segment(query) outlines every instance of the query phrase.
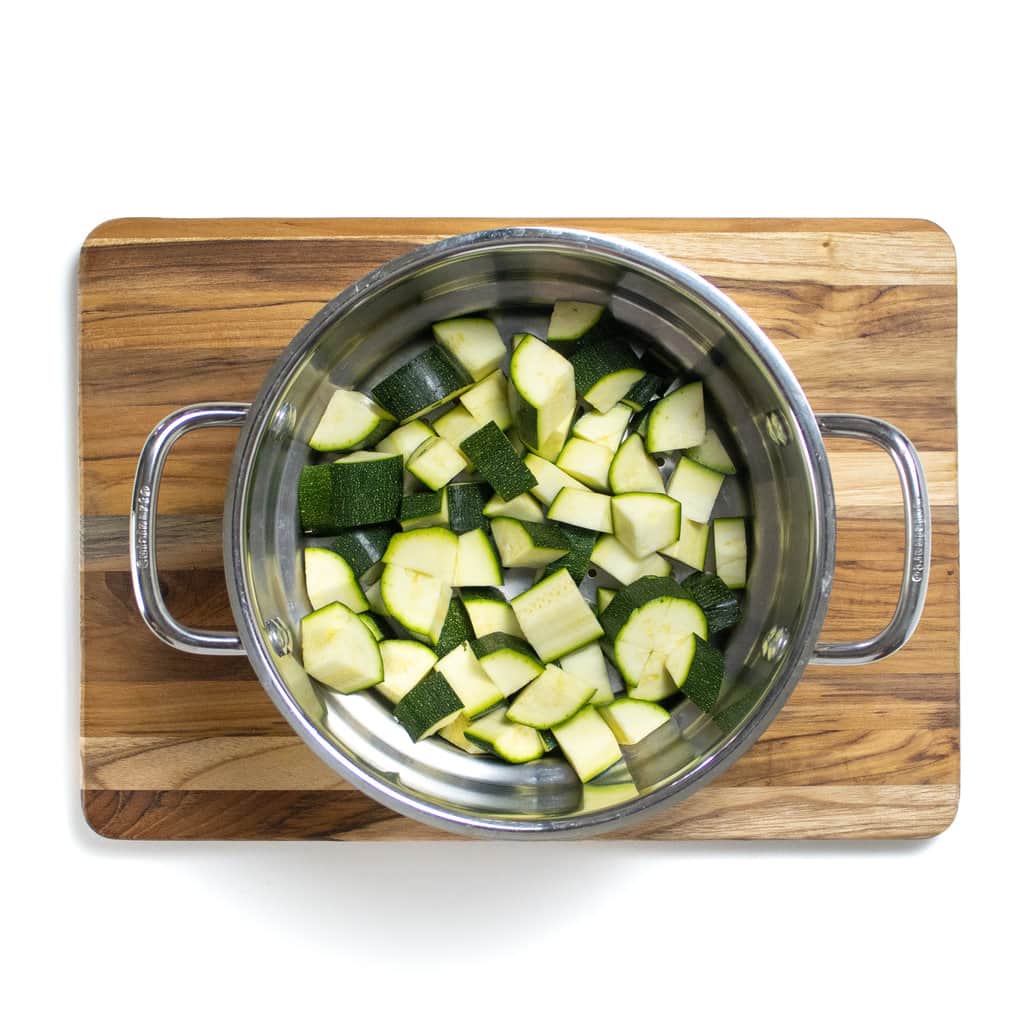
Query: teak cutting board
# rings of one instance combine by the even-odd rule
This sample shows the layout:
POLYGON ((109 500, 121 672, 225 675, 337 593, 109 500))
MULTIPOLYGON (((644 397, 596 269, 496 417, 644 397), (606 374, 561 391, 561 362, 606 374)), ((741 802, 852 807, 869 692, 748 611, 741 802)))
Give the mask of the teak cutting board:
MULTIPOLYGON (((385 261, 440 237, 510 223, 498 220, 129 220, 104 223, 85 240, 80 263, 81 502, 83 519, 81 745, 84 812, 95 831, 116 838, 446 838, 447 834, 397 816, 336 777, 292 733, 256 680, 246 659, 180 655, 149 634, 135 610, 128 570, 127 516, 136 457, 152 425, 174 408, 201 400, 250 400, 275 358, 308 318, 343 288, 385 261)), ((922 454, 931 495, 934 546, 929 597, 917 634, 902 652, 872 667, 810 667, 785 708, 756 746, 723 776, 681 804, 617 837, 657 839, 923 837, 942 831, 956 814, 959 773, 959 630, 955 375, 956 279, 954 251, 943 231, 924 221, 578 220, 556 223, 614 234, 656 249, 711 279, 751 314, 783 352, 817 412, 853 412, 886 418, 905 430, 922 454)), ((839 510, 837 576, 824 636, 838 641, 866 637, 886 623, 894 605, 902 564, 902 517, 897 480, 884 453, 850 442, 829 444, 839 510)), ((234 433, 209 429, 184 438, 172 453, 160 497, 159 565, 171 610, 188 623, 210 627, 230 626, 220 547, 220 516, 234 433)))

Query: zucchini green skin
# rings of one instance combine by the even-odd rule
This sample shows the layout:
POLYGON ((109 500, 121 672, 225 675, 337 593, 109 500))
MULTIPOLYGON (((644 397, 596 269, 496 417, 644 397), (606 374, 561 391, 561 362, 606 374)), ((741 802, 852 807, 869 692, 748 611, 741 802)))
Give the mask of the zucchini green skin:
POLYGON ((525 464, 505 434, 491 421, 475 433, 466 438, 460 445, 461 449, 485 479, 505 501, 509 501, 537 486, 537 480, 525 464))
POLYGON ((544 668, 531 646, 524 640, 506 633, 496 632, 480 638, 470 639, 470 646, 479 661, 490 655, 503 650, 511 650, 534 662, 538 667, 538 672, 544 668))
POLYGON ((301 527, 304 532, 316 535, 336 533, 351 528, 393 520, 397 517, 402 497, 403 467, 401 456, 395 455, 367 461, 322 463, 303 467, 298 484, 298 502, 301 527))
POLYGON ((574 371, 578 395, 584 396, 603 379, 610 374, 629 369, 641 369, 640 363, 625 343, 613 337, 611 333, 601 330, 597 333, 590 332, 569 359, 574 371))
POLYGON ((699 708, 706 713, 712 713, 717 702, 724 679, 724 654, 694 633, 695 652, 686 679, 680 686, 680 690, 699 708))
POLYGON ((613 641, 624 626, 634 611, 651 601, 663 597, 686 597, 679 583, 670 577, 645 576, 625 586, 618 591, 598 618, 607 638, 613 641))
POLYGON ((707 620, 709 634, 715 634, 736 625, 741 620, 741 612, 737 595, 718 577, 712 573, 698 572, 687 577, 680 585, 683 592, 701 608, 707 620))
POLYGON ((541 578, 551 575, 563 568, 567 569, 576 583, 580 583, 587 574, 590 566, 590 558, 600 534, 596 531, 564 523, 560 523, 558 528, 569 543, 569 552, 547 565, 541 572, 541 578))
POLYGON ((665 381, 660 377, 652 373, 648 374, 635 383, 620 401, 636 412, 641 412, 660 394, 665 385, 665 381))
POLYGON ((443 657, 464 642, 471 639, 473 635, 470 619, 461 601, 453 599, 449 602, 449 606, 443 626, 434 649, 439 659, 443 657))
POLYGON ((488 528, 489 520, 483 513, 483 509, 492 494, 492 489, 487 484, 476 482, 461 482, 447 484, 449 528, 457 534, 469 532, 479 528, 488 528))
POLYGON ((345 559, 352 569, 357 579, 362 577, 381 560, 392 536, 398 530, 392 522, 351 529, 320 541, 318 546, 328 547, 345 559))
POLYGON ((394 716, 414 741, 418 740, 444 719, 460 711, 464 706, 452 687, 438 671, 432 670, 405 695, 393 709, 394 716))
POLYGON ((443 491, 429 491, 403 495, 401 501, 398 519, 403 522, 441 514, 443 503, 443 491))
POLYGON ((374 401, 401 422, 406 422, 458 395, 473 385, 472 377, 439 344, 433 344, 378 383, 371 391, 374 401))

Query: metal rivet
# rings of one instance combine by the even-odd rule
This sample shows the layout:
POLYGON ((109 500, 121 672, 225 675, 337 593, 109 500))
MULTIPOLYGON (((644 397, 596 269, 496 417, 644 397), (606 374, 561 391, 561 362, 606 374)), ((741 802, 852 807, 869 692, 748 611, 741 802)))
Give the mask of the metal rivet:
POLYGON ((766 419, 766 428, 769 435, 775 442, 781 446, 787 445, 789 441, 789 433, 784 420, 778 412, 772 411, 767 414, 766 419))
POLYGON ((270 431, 274 436, 286 436, 290 437, 294 429, 296 418, 296 412, 294 406, 288 403, 284 403, 278 410, 274 416, 271 426, 270 431))
POLYGON ((775 661, 781 656, 788 646, 790 637, 788 629, 784 627, 772 627, 765 636, 762 643, 762 654, 768 661, 775 661))
POLYGON ((268 641, 273 650, 280 656, 286 656, 292 652, 292 635, 288 627, 279 618, 272 618, 264 622, 268 641))

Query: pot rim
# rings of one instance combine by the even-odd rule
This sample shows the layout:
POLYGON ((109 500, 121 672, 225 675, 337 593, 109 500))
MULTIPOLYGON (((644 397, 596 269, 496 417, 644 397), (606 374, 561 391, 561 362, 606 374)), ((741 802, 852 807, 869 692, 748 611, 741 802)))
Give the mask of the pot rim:
POLYGON ((643 246, 612 236, 566 228, 523 226, 481 230, 425 244, 379 267, 341 291, 304 325, 271 368, 252 403, 235 448, 225 502, 223 534, 226 579, 231 607, 246 653, 263 687, 294 730, 320 758, 361 791, 385 806, 422 823, 464 835, 495 838, 544 838, 595 836, 648 817, 707 784, 733 764, 759 738, 784 705, 810 660, 827 612, 835 559, 835 502, 829 466, 819 426, 800 385, 776 347, 741 307, 708 281, 681 264, 643 246), (792 658, 782 684, 770 691, 754 711, 701 761, 667 784, 619 805, 562 818, 533 820, 482 815, 441 806, 399 790, 343 756, 315 727, 280 678, 260 631, 246 570, 244 530, 255 454, 260 440, 270 427, 281 390, 325 328, 396 280, 448 259, 508 248, 529 248, 597 255, 692 293, 716 317, 751 344, 788 405, 808 459, 808 476, 813 492, 816 533, 810 577, 820 581, 818 592, 809 595, 809 607, 799 630, 790 635, 792 658))

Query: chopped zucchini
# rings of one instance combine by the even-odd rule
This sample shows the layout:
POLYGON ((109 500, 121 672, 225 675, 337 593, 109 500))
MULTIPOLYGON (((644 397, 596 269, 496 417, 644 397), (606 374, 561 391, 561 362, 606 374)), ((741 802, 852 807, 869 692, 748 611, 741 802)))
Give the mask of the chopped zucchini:
POLYGON ((608 482, 612 493, 642 492, 665 493, 665 487, 661 474, 654 460, 645 451, 643 440, 639 434, 631 434, 615 453, 608 470, 608 482))
POLYGON ((506 354, 506 347, 494 323, 487 318, 463 317, 435 323, 432 328, 435 339, 475 381, 481 381, 499 367, 506 354))
POLYGON ((357 614, 340 603, 334 603, 310 613, 301 620, 301 645, 303 666, 308 673, 325 686, 342 693, 352 693, 378 684, 383 678, 383 665, 377 640, 357 614))
POLYGON ((307 547, 304 552, 305 585, 311 606, 315 610, 336 602, 340 603, 357 613, 366 612, 369 607, 352 569, 346 560, 332 550, 323 548, 307 547))
POLYGON ((475 755, 480 755, 488 753, 485 749, 475 743, 465 735, 466 729, 470 727, 472 721, 463 713, 457 716, 453 721, 437 730, 437 735, 464 752, 475 755))
POLYGON ((395 564, 388 564, 380 580, 380 593, 387 614, 412 633, 428 639, 431 644, 437 643, 445 622, 451 597, 451 586, 436 577, 395 564))
POLYGON ((419 492, 403 495, 398 517, 403 530, 421 529, 435 526, 448 527, 447 489, 440 491, 419 492))
POLYGON ((470 647, 469 642, 465 641, 440 658, 436 665, 436 671, 443 675, 458 696, 465 710, 466 716, 472 719, 480 716, 504 701, 504 696, 484 670, 470 647))
POLYGON ((545 747, 536 729, 510 722, 503 709, 499 709, 472 722, 465 730, 466 737, 483 748, 510 763, 524 763, 537 760, 545 754, 545 747))
POLYGON ((390 522, 347 530, 329 538, 323 538, 319 545, 328 547, 344 558, 360 581, 367 582, 383 556, 391 537, 397 530, 390 522))
POLYGON ((460 601, 450 599, 443 624, 433 649, 439 658, 443 657, 460 645, 470 639, 472 635, 471 624, 464 607, 460 601))
POLYGON ((402 495, 402 461, 400 456, 377 453, 358 452, 331 463, 304 466, 300 474, 298 489, 298 503, 301 528, 306 533, 329 534, 355 527, 393 520, 397 517, 402 495), (356 460, 355 455, 365 457, 356 460))
POLYGON ((649 603, 664 597, 682 598, 686 596, 680 584, 670 577, 645 576, 620 589, 600 616, 600 622, 606 636, 614 641, 634 613, 649 603))
POLYGON ((686 450, 686 456, 697 463, 722 474, 731 475, 736 473, 736 468, 733 462, 716 432, 709 428, 706 432, 703 441, 699 444, 686 450))
POLYGON ((671 719, 670 713, 658 704, 629 697, 620 698, 601 708, 599 712, 614 734, 617 742, 621 745, 631 745, 637 743, 671 719))
POLYGON ((549 729, 571 718, 594 695, 595 687, 554 665, 548 665, 540 675, 522 690, 508 708, 506 714, 510 721, 540 729, 549 729))
POLYGON ((509 501, 536 486, 536 480, 503 432, 492 421, 461 442, 461 449, 484 478, 504 500, 509 501))
POLYGON ((379 578, 366 587, 364 592, 368 603, 373 613, 386 617, 389 613, 381 595, 381 584, 379 578))
POLYGON ((585 706, 566 722, 552 729, 555 738, 563 754, 582 782, 588 782, 620 760, 621 752, 612 730, 593 706, 585 706))
POLYGON ((677 542, 661 549, 661 553, 667 556, 699 570, 704 570, 710 530, 710 525, 706 523, 697 523, 683 517, 680 523, 680 534, 677 542))
POLYGON ((646 445, 649 453, 678 450, 693 447, 701 443, 705 437, 706 429, 702 383, 698 381, 682 387, 659 400, 651 409, 647 424, 646 445))
POLYGON ((713 526, 714 532, 716 573, 730 589, 738 589, 746 586, 747 572, 747 549, 745 520, 741 518, 721 518, 715 520, 713 526))
POLYGON ((325 452, 351 450, 369 447, 377 443, 389 433, 397 424, 393 416, 361 393, 346 389, 339 389, 334 391, 309 441, 310 448, 325 452))
POLYGON ((527 467, 533 474, 537 480, 537 484, 531 491, 532 496, 547 506, 551 504, 561 489, 565 487, 575 487, 579 489, 585 489, 584 485, 550 462, 533 453, 529 453, 525 457, 524 461, 527 467))
POLYGON ((509 501, 505 501, 498 495, 493 496, 483 508, 483 515, 489 518, 511 518, 523 521, 541 523, 545 521, 545 516, 543 510, 536 500, 528 493, 524 493, 509 501))
POLYGON ((434 577, 449 585, 455 583, 458 546, 458 537, 451 531, 442 527, 431 527, 393 534, 382 560, 387 565, 396 565, 434 577))
POLYGON ((617 451, 633 411, 625 404, 617 404, 605 413, 593 412, 586 413, 575 422, 572 428, 572 435, 600 445, 613 451, 617 451))
POLYGON ((576 407, 575 381, 572 365, 559 353, 535 337, 528 335, 523 337, 513 352, 510 365, 511 386, 509 396, 513 417, 518 433, 530 450, 546 459, 554 459, 561 450, 576 407))
POLYGON ((468 463, 461 453, 445 438, 439 436, 425 440, 409 458, 406 466, 407 470, 428 487, 434 490, 439 490, 460 473, 468 469, 468 463))
POLYGON ((471 647, 485 671, 500 691, 507 697, 517 692, 543 672, 544 667, 528 644, 518 636, 495 632, 471 641, 471 647))
POLYGON ((613 533, 612 499, 608 495, 581 489, 575 487, 562 489, 551 504, 547 516, 552 520, 577 526, 604 533, 613 533))
POLYGON ((636 559, 614 536, 605 535, 598 540, 591 555, 591 561, 622 584, 628 584, 645 576, 670 576, 671 567, 668 561, 656 553, 643 559, 636 559))
POLYGON ((576 582, 580 583, 587 574, 590 566, 590 558, 599 536, 597 531, 564 523, 559 526, 562 533, 570 544, 569 552, 542 568, 542 576, 549 576, 565 568, 576 582))
POLYGON ((500 554, 502 565, 511 568, 541 568, 568 552, 570 548, 568 540, 559 528, 551 523, 533 523, 505 517, 492 519, 492 532, 500 554))
POLYGON ((463 440, 480 429, 482 424, 476 420, 468 410, 461 405, 455 405, 452 409, 437 417, 432 424, 437 434, 444 438, 451 444, 456 447, 460 446, 463 440))
POLYGON ((492 588, 469 588, 461 590, 461 600, 469 616, 475 637, 481 638, 492 633, 502 633, 525 639, 517 618, 510 604, 499 590, 492 588))
POLYGON ((386 624, 383 619, 380 618, 372 612, 367 612, 358 614, 360 619, 364 624, 376 640, 380 642, 388 638, 388 634, 385 630, 386 624))
POLYGON ((488 520, 483 514, 483 509, 491 492, 490 486, 480 482, 458 482, 449 484, 444 490, 447 495, 449 526, 455 533, 459 534, 488 526, 488 520))
POLYGON ((457 396, 473 385, 472 377, 440 345, 434 344, 424 350, 379 382, 370 392, 376 402, 403 423, 416 418, 457 396))
POLYGON ((675 543, 679 539, 681 516, 679 503, 667 495, 639 492, 616 494, 611 500, 611 513, 615 536, 635 559, 641 560, 663 548, 675 543))
POLYGON ((607 704, 614 700, 613 693, 605 659, 599 642, 595 641, 559 659, 560 666, 567 672, 595 687, 595 691, 589 702, 596 706, 607 704))
POLYGON ((645 376, 635 383, 620 401, 634 412, 639 412, 645 409, 659 393, 662 389, 664 382, 658 375, 648 372, 645 376))
POLYGON ((435 432, 428 424, 421 420, 414 420, 397 428, 377 444, 375 450, 382 453, 402 455, 403 465, 412 453, 428 438, 435 436, 435 432))
POLYGON ((511 604, 526 639, 545 663, 554 661, 601 637, 603 633, 601 626, 567 570, 563 569, 543 579, 513 599, 511 604))
POLYGON ((700 465, 684 457, 680 457, 668 483, 667 493, 679 502, 684 517, 699 523, 706 523, 710 520, 713 508, 724 479, 723 475, 700 465))
POLYGON ((557 459, 556 466, 589 488, 605 492, 609 490, 608 472, 615 453, 601 445, 580 438, 572 437, 565 445, 557 459))
POLYGON ((414 741, 426 738, 457 719, 462 712, 462 703, 448 681, 437 670, 431 670, 426 677, 414 685, 393 709, 393 714, 414 741))
POLYGON ((664 651, 649 651, 639 675, 626 681, 629 696, 636 700, 655 701, 664 700, 676 694, 678 691, 666 668, 667 656, 664 651))
POLYGON ((508 430, 512 425, 512 417, 508 401, 508 383, 501 370, 496 370, 459 397, 460 401, 476 422, 478 427, 492 421, 503 431, 508 430))
POLYGON ((457 535, 457 557, 454 584, 459 587, 501 587, 504 583, 498 552, 483 528, 457 535))
POLYGON ((599 617, 615 597, 617 592, 615 589, 602 587, 598 587, 596 593, 596 601, 599 617))
POLYGON ((606 413, 627 394, 634 385, 646 375, 629 346, 611 333, 601 333, 587 339, 575 350, 570 359, 574 372, 577 392, 600 413, 606 413))
POLYGON ((433 651, 425 645, 416 641, 400 639, 381 640, 379 644, 383 667, 383 680, 377 687, 377 692, 396 705, 433 667, 437 659, 433 651))
POLYGON ((673 681, 694 704, 706 713, 712 713, 717 702, 724 679, 724 656, 720 651, 695 634, 673 649, 666 658, 666 670, 673 681))
POLYGON ((710 633, 714 634, 735 625, 740 621, 741 615, 739 604, 736 594, 718 577, 712 574, 701 572, 688 576, 681 584, 682 591, 699 605, 706 617, 710 633))
POLYGON ((605 309, 599 304, 563 300, 559 300, 554 303, 547 331, 547 339, 549 344, 559 349, 570 348, 599 322, 605 309))

